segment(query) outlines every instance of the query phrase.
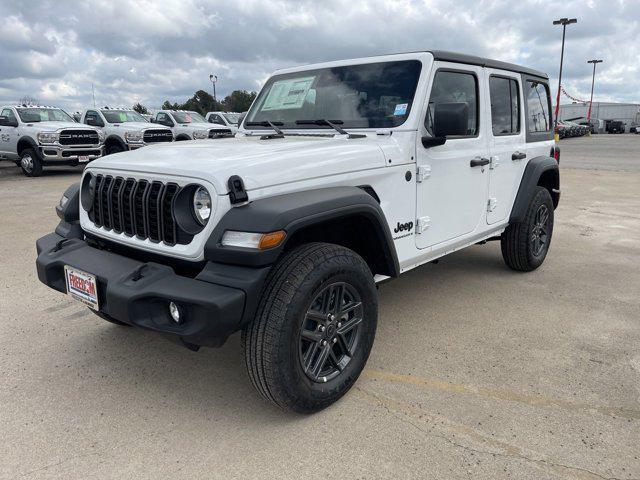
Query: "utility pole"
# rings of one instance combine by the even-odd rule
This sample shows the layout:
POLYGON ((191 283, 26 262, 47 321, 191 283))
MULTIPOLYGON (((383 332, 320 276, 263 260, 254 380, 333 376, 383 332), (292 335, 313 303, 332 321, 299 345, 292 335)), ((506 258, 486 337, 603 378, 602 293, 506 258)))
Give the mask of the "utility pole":
POLYGON ((209 77, 213 87, 213 95, 214 103, 217 99, 216 98, 216 88, 217 76, 212 74, 210 74, 209 77))
POLYGON ((591 124, 590 123, 590 119, 592 107, 593 95, 594 89, 595 75, 596 65, 603 62, 603 60, 595 59, 591 59, 593 60, 588 60, 587 63, 592 63, 593 65, 592 85, 591 90, 591 94, 587 118, 587 123, 591 124))
POLYGON ((96 108, 95 95, 94 89, 94 85, 92 82, 92 89, 93 105, 94 109, 96 108))
POLYGON ((553 25, 562 25, 563 27, 562 41, 561 54, 557 96, 555 113, 554 130, 557 135, 557 128, 559 108, 561 87, 562 75, 563 61, 565 41, 566 26, 570 24, 577 23, 577 19, 573 18, 571 19, 565 18, 561 18, 561 19, 553 21, 553 25))

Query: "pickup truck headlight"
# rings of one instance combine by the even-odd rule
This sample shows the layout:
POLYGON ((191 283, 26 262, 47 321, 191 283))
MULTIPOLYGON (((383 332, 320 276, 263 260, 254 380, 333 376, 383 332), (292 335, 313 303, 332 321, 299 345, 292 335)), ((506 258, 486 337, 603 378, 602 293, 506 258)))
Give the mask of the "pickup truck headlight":
POLYGON ((193 208, 194 214, 199 223, 204 226, 208 221, 211 214, 212 204, 211 197, 208 191, 204 187, 200 187, 194 192, 193 201, 193 208))
POLYGON ((142 142, 143 137, 143 133, 139 131, 138 132, 130 131, 129 131, 124 133, 124 137, 126 142, 129 143, 138 143, 142 142))
POLYGON ((39 132, 37 135, 38 142, 42 144, 54 144, 58 142, 59 138, 59 134, 54 132, 39 132))
POLYGON ((103 131, 99 130, 97 130, 99 141, 100 143, 104 142, 105 139, 105 135, 103 131))
POLYGON ((206 130, 197 130, 193 132, 193 138, 196 139, 204 139, 208 138, 208 131, 206 130))

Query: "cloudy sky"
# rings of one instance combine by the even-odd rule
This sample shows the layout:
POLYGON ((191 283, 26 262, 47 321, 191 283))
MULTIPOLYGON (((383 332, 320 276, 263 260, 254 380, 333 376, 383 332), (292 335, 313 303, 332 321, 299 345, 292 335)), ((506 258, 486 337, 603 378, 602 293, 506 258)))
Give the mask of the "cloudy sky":
POLYGON ((92 83, 98 105, 131 105, 138 101, 152 108, 160 106, 164 100, 183 101, 198 89, 210 90, 209 73, 218 74, 218 98, 235 89, 258 90, 272 70, 298 64, 395 52, 432 49, 446 49, 520 63, 548 72, 556 83, 560 51, 561 27, 553 26, 551 20, 565 16, 578 17, 578 23, 568 27, 563 85, 574 97, 589 98, 591 69, 585 60, 596 57, 606 60, 598 69, 595 99, 640 103, 640 0, 605 0, 472 0, 468 1, 420 0, 167 0, 158 1, 137 0, 0 0, 0 17, 3 25, 0 40, 0 103, 13 103, 26 95, 73 110, 90 106, 92 83))

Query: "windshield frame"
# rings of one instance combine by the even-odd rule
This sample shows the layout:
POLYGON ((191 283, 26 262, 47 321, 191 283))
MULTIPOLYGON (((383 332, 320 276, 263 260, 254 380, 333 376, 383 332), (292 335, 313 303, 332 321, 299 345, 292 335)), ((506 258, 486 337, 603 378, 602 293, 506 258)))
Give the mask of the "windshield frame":
POLYGON ((60 122, 77 123, 67 112, 60 108, 38 107, 16 107, 15 109, 18 117, 22 123, 30 123, 53 122, 60 122), (60 112, 68 119, 54 120, 39 120, 35 121, 31 120, 26 120, 22 117, 22 113, 27 113, 26 110, 30 110, 43 111, 41 110, 50 111, 55 111, 60 112))
MULTIPOLYGON (((282 130, 305 130, 314 129, 330 130, 334 128, 327 124, 318 123, 313 125, 297 124, 296 120, 330 120, 345 129, 362 130, 396 129, 405 125, 412 118, 412 113, 421 108, 421 83, 425 74, 427 65, 421 57, 403 55, 400 57, 385 59, 379 57, 368 59, 363 59, 349 63, 339 62, 321 65, 310 65, 309 68, 291 69, 276 73, 268 79, 242 121, 247 130, 272 130, 272 128, 264 125, 257 125, 246 126, 247 123, 264 121, 258 115, 265 112, 262 108, 268 99, 271 88, 276 82, 298 79, 314 76, 313 84, 308 91, 314 90, 318 76, 333 69, 345 69, 351 67, 355 68, 376 65, 381 66, 395 64, 407 64, 416 63, 415 80, 409 93, 405 113, 397 124, 391 125, 376 125, 372 126, 352 125, 353 119, 347 119, 343 124, 343 119, 325 118, 298 118, 292 121, 283 122, 280 118, 269 118, 268 121, 275 122, 282 130)), ((362 119, 371 122, 376 117, 366 116, 362 119)), ((346 83, 342 81, 338 84, 346 83)), ((377 98, 385 97, 381 95, 377 98)))
POLYGON ((177 124, 188 125, 194 123, 208 123, 202 116, 202 115, 197 112, 193 111, 169 111, 174 120, 177 124), (199 119, 196 119, 190 122, 185 122, 178 119, 176 115, 184 115, 186 114, 193 116, 199 117, 199 119))
POLYGON ((107 110, 101 109, 100 112, 106 123, 113 124, 121 124, 137 122, 142 123, 148 123, 148 121, 140 114, 134 110, 116 109, 111 109, 107 110), (108 119, 107 115, 111 113, 117 114, 121 113, 130 114, 132 113, 141 118, 139 119, 113 122, 108 119))

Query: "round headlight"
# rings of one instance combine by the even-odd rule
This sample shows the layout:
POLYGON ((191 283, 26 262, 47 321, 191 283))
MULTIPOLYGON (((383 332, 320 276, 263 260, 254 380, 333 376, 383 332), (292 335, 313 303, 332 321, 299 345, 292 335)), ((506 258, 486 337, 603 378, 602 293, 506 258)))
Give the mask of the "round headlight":
POLYGON ((210 195, 208 191, 203 187, 199 187, 195 192, 193 198, 193 208, 195 216, 199 223, 204 226, 207 222, 210 216, 212 204, 210 195))

